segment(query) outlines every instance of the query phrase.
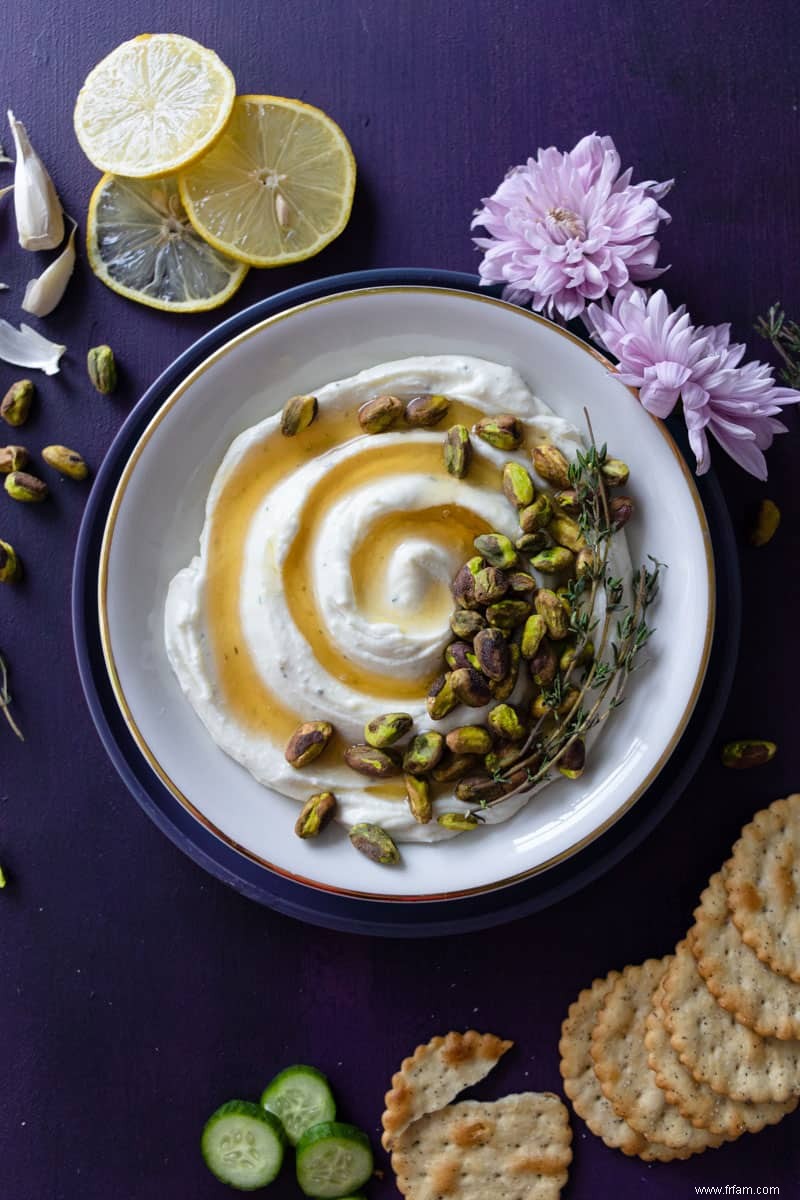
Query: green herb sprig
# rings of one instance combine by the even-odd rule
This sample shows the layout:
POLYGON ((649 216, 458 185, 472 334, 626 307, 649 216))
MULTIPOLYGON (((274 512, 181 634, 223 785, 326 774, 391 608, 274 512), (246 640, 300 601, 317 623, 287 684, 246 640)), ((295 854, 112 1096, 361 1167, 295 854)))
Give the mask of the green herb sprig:
POLYGON ((780 371, 780 378, 791 388, 800 389, 800 324, 787 320, 785 312, 777 301, 769 309, 766 316, 759 317, 754 326, 757 333, 771 344, 784 363, 780 371))
POLYGON ((617 527, 612 522, 603 468, 608 458, 606 446, 597 447, 587 411, 590 445, 586 453, 579 452, 568 470, 580 509, 578 522, 592 556, 590 570, 571 582, 566 593, 571 609, 570 629, 576 636, 575 656, 569 667, 558 674, 543 696, 552 714, 574 692, 570 706, 548 726, 548 717, 539 718, 522 747, 516 760, 485 784, 488 793, 497 782, 509 783, 524 771, 524 779, 501 796, 481 801, 474 815, 548 780, 572 746, 607 719, 624 702, 629 676, 645 662, 639 658, 655 630, 648 624, 648 611, 658 595, 660 576, 665 565, 648 555, 650 566, 642 565, 634 574, 631 582, 632 600, 626 602, 623 581, 608 572, 609 545, 617 527), (605 611, 595 649, 578 686, 570 688, 571 677, 601 623, 594 610, 601 587, 605 595, 605 611))

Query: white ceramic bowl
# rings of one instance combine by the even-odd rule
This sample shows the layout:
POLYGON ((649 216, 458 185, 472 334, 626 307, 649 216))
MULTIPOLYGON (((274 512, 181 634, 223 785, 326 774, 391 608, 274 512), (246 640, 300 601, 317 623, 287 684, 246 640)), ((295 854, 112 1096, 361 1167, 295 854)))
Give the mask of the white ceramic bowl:
POLYGON ((714 574, 707 524, 691 475, 664 426, 651 418, 601 359, 578 339, 529 312, 480 295, 406 285, 349 292, 306 303, 257 324, 219 349, 187 377, 160 409, 131 455, 111 507, 101 557, 99 601, 104 653, 118 702, 143 755, 172 792, 221 838, 267 866, 314 886, 382 899, 446 898, 498 887, 562 861, 610 827, 643 794, 674 749, 692 711, 702 683, 713 632, 714 574), (298 840, 293 832, 297 804, 263 788, 215 746, 178 687, 167 660, 162 635, 165 594, 170 578, 196 553, 208 488, 232 437, 281 407, 288 395, 312 392, 323 384, 381 362, 419 354, 468 354, 511 365, 551 407, 582 429, 587 406, 597 439, 630 464, 638 518, 627 528, 634 563, 651 553, 668 566, 653 620, 658 629, 650 644, 648 668, 632 678, 627 702, 610 719, 581 780, 554 782, 510 821, 440 845, 403 845, 403 865, 388 870, 355 854, 342 828, 331 831, 318 843, 298 840))

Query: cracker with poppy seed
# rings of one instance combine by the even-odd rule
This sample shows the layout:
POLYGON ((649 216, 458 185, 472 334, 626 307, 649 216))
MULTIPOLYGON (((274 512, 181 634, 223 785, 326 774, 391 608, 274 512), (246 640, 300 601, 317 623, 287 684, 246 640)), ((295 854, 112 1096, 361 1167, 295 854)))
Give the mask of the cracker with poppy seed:
POLYGON ((744 827, 725 871, 724 879, 733 920, 745 943, 773 970, 796 982, 800 982, 800 794, 794 794, 758 812, 750 823, 744 827))
POLYGON ((438 1036, 415 1050, 414 1054, 404 1060, 399 1071, 392 1077, 392 1086, 385 1096, 386 1108, 382 1116, 384 1149, 390 1150, 396 1138, 411 1124, 427 1114, 445 1107, 462 1091, 483 1079, 493 1068, 513 1043, 490 1034, 482 1034, 471 1030, 464 1033, 451 1032, 444 1036, 438 1036))

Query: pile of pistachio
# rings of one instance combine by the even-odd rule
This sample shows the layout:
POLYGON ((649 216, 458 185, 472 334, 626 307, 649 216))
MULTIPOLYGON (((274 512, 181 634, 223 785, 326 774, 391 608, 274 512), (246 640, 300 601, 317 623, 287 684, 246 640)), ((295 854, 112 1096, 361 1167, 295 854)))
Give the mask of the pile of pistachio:
MULTIPOLYGON (((551 443, 532 449, 532 466, 553 490, 538 492, 529 471, 517 461, 506 462, 501 475, 502 490, 518 514, 519 534, 515 541, 494 531, 475 538, 475 554, 458 572, 451 586, 456 606, 449 623, 454 639, 446 648, 442 672, 432 683, 426 701, 431 722, 441 721, 459 706, 477 709, 491 705, 484 724, 466 722, 445 734, 434 728, 415 731, 409 713, 378 714, 364 728, 364 741, 345 748, 344 760, 351 769, 378 781, 402 774, 409 810, 419 824, 432 821, 434 788, 455 785, 455 798, 480 809, 525 785, 529 770, 515 771, 533 724, 556 720, 573 709, 579 690, 568 681, 573 670, 592 662, 592 641, 577 638, 572 627, 569 581, 595 572, 594 552, 587 544, 580 520, 581 508, 565 456, 551 443), (526 707, 509 703, 522 669, 528 672, 536 694, 526 707), (535 570, 552 586, 538 586, 535 570)), ((444 467, 457 479, 468 475, 472 453, 471 434, 508 453, 523 445, 524 429, 519 418, 505 414, 483 418, 471 430, 460 424, 449 427, 443 443, 444 467)), ((411 427, 433 427, 445 419, 451 402, 443 395, 427 394, 404 401, 396 396, 379 396, 363 405, 357 416, 364 433, 384 433, 402 420, 411 427)), ((306 722, 293 733, 285 750, 286 760, 298 770, 317 759, 335 733, 329 721, 306 722)), ((349 831, 354 846, 376 862, 398 863, 400 855, 390 836, 378 826, 364 823, 349 831)), ((316 837, 335 814, 337 798, 328 790, 309 797, 294 828, 300 838, 316 837)), ((285 406, 281 426, 287 437, 301 431, 318 416, 314 396, 295 396, 285 406)), ((576 738, 556 766, 566 778, 577 779, 585 768, 585 743, 576 738)), ((435 820, 447 829, 466 832, 481 824, 480 811, 440 813, 435 820)), ((604 454, 602 470, 606 488, 623 487, 630 475, 627 465, 604 454)), ((619 530, 631 517, 635 508, 629 496, 617 495, 607 500, 612 527, 619 530)))
MULTIPOLYGON (((49 489, 46 482, 27 470, 32 457, 24 445, 12 444, 0 448, 0 474, 5 475, 4 488, 9 498, 22 503, 40 503, 48 497, 49 489)), ((19 428, 27 423, 36 395, 36 388, 30 379, 21 379, 11 385, 0 403, 0 419, 13 428, 19 428)), ((97 391, 108 395, 115 389, 117 381, 116 365, 113 353, 109 346, 103 345, 90 349, 87 356, 87 369, 90 380, 97 391)), ((80 481, 88 477, 89 469, 82 456, 76 451, 62 445, 49 445, 42 448, 41 455, 45 463, 66 477, 80 481)), ((22 578, 23 570, 20 558, 10 543, 0 540, 0 582, 17 582, 22 578)))

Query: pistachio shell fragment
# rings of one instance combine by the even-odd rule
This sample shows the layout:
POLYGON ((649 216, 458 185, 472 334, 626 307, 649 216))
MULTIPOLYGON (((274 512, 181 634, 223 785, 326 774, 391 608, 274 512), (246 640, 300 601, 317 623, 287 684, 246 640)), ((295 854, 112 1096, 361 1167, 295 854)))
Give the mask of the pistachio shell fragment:
POLYGON ((534 606, 537 614, 543 617, 550 637, 555 640, 560 640, 566 637, 569 630, 568 617, 560 597, 550 589, 540 588, 534 599, 534 606))
POLYGON ((443 756, 445 744, 443 735, 437 731, 426 731, 415 736, 409 745, 403 758, 403 771, 413 776, 422 776, 435 767, 443 756))
POLYGON ((766 498, 760 502, 755 521, 750 531, 749 540, 750 544, 755 547, 760 547, 769 543, 777 531, 781 518, 780 508, 770 499, 766 498))
POLYGON ((87 370, 91 383, 100 394, 110 394, 116 389, 118 376, 115 358, 111 347, 105 344, 89 349, 87 356, 87 370))
POLYGON ((520 510, 532 504, 535 497, 535 489, 532 478, 524 466, 511 460, 503 466, 502 483, 503 492, 512 504, 520 510))
POLYGON ((44 461, 62 474, 79 481, 87 478, 89 471, 87 464, 79 453, 64 446, 58 445, 52 445, 43 448, 42 457, 44 461))
POLYGON ((5 583, 11 583, 19 581, 22 576, 22 568, 21 563, 16 553, 11 545, 4 541, 0 540, 0 582, 5 583))
POLYGON ((8 424, 14 427, 21 426, 27 421, 35 393, 34 383, 27 378, 16 382, 11 385, 0 403, 0 417, 8 424))
POLYGON ((299 769, 314 761, 321 754, 328 744, 333 734, 333 727, 329 722, 323 721, 303 722, 292 734, 285 748, 284 755, 287 762, 292 766, 299 769))
POLYGON ((483 440, 498 449, 506 451, 516 450, 522 443, 524 432, 521 420, 509 414, 502 414, 494 417, 486 417, 477 422, 473 428, 473 432, 483 440))
POLYGON ((369 823, 361 823, 352 827, 349 832, 349 837, 354 848, 374 862, 384 865, 395 865, 400 862, 400 853, 394 842, 387 832, 379 826, 369 823))
POLYGON ((457 756, 474 755, 484 756, 492 749, 492 737, 490 733, 485 727, 478 725, 467 725, 452 730, 446 735, 445 740, 448 748, 457 756))
POLYGON ((418 778, 412 774, 405 774, 404 779, 408 804, 411 813, 415 821, 421 824, 429 823, 433 814, 430 792, 430 786, 424 778, 418 778))
POLYGON ((744 739, 727 743, 722 750, 722 762, 725 767, 736 769, 746 769, 764 765, 772 759, 777 751, 776 743, 758 739, 744 739))
POLYGON ((531 455, 534 468, 540 477, 560 489, 565 489, 571 486, 569 475, 569 465, 566 458, 554 444, 546 443, 533 448, 531 455))
POLYGON ((519 519, 522 531, 526 534, 536 533, 549 525, 553 516, 552 504, 548 496, 544 494, 540 494, 533 503, 521 511, 519 519))
POLYGON ((333 818, 337 803, 334 794, 328 791, 324 791, 310 796, 303 807, 295 826, 295 834, 302 839, 307 839, 317 837, 333 818))
POLYGON ((518 561, 518 554, 511 540, 503 534, 494 532, 477 536, 473 544, 475 548, 491 567, 503 569, 508 569, 516 565, 518 561))
POLYGON ((472 450, 468 428, 464 425, 458 424, 451 427, 445 436, 443 450, 444 462, 448 473, 457 478, 463 478, 467 473, 471 462, 472 450))
POLYGON ((474 649, 478 668, 491 680, 503 680, 508 672, 510 664, 510 657, 508 644, 501 630, 496 628, 489 628, 479 631, 474 640, 474 649))
POLYGON ((290 437, 302 432, 311 425, 318 415, 318 402, 316 396, 308 394, 292 396, 286 403, 282 411, 280 425, 281 433, 285 436, 290 437))
POLYGON ((7 474, 13 471, 18 471, 23 470, 30 460, 30 456, 25 447, 14 445, 10 445, 5 447, 0 448, 0 474, 7 474))
POLYGON ((15 471, 5 476, 4 486, 7 493, 12 499, 25 503, 36 503, 44 501, 50 492, 45 482, 34 476, 24 472, 15 471))
POLYGON ((430 428, 442 421, 449 411, 450 403, 446 396, 439 394, 423 394, 415 397, 408 402, 405 412, 406 423, 414 427, 430 428))
POLYGON ((451 712, 458 704, 458 699, 453 688, 452 677, 452 672, 439 675, 430 686, 426 699, 426 705, 429 716, 434 720, 441 720, 451 712))
POLYGON ((402 415, 404 410, 403 402, 398 397, 391 395, 382 395, 372 399, 361 405, 358 411, 358 421, 364 432, 372 435, 384 432, 392 427, 402 415))
MULTIPOLYGON (((453 613, 450 620, 450 628, 458 639, 472 639, 486 624, 485 619, 482 614, 474 610, 460 609, 453 613)), ((0 463, 2 460, 2 451, 0 451, 0 463)))
POLYGON ((397 773, 398 768, 395 759, 383 750, 364 744, 355 744, 346 748, 344 755, 344 760, 349 767, 361 774, 374 778, 385 778, 397 773))
POLYGON ((476 829, 480 823, 477 817, 471 814, 463 813, 448 812, 437 816, 437 822, 445 828, 460 832, 466 832, 476 829))
POLYGON ((413 724, 413 718, 407 713, 389 713, 374 718, 365 725, 364 734, 365 742, 375 748, 383 748, 391 746, 406 734, 411 728, 413 724))

